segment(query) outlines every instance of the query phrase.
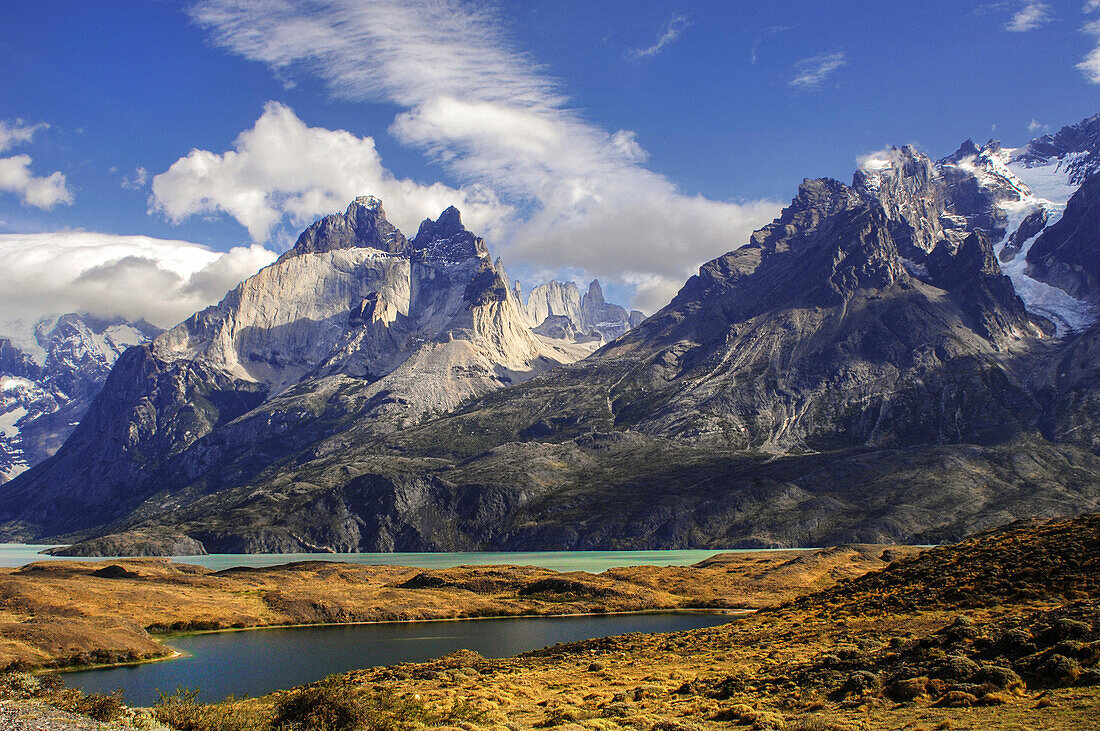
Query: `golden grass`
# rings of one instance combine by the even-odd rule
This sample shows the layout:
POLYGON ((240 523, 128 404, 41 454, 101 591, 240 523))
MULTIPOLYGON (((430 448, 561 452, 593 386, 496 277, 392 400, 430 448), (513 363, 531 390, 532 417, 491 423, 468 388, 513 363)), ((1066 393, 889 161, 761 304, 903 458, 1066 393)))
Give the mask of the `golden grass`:
MULTIPOLYGON (((884 546, 849 546, 812 552, 767 552, 723 555, 696 567, 630 567, 594 575, 582 572, 562 573, 534 567, 498 566, 437 570, 313 561, 261 569, 234 569, 218 572, 160 559, 137 559, 109 562, 38 562, 16 569, 0 569, 0 667, 51 667, 133 661, 163 655, 168 651, 153 636, 173 632, 304 624, 418 620, 474 617, 594 613, 709 607, 755 610, 884 566, 884 546)), ((888 549, 906 556, 918 549, 888 549)))

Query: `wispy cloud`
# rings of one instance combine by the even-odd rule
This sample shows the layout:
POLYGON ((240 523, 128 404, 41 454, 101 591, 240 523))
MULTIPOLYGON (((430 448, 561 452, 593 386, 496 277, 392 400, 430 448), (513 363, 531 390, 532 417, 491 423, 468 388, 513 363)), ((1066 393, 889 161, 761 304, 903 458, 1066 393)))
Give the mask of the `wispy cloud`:
POLYGON ((1051 19, 1048 4, 1037 0, 1029 0, 1018 7, 1005 26, 1006 30, 1012 32, 1026 32, 1039 27, 1051 19))
POLYGON ((796 77, 789 82, 790 86, 802 89, 810 89, 818 87, 830 74, 847 64, 845 52, 835 52, 829 54, 807 58, 795 63, 796 77))
POLYGON ((45 123, 29 124, 20 119, 0 121, 0 152, 5 152, 16 145, 30 142, 36 132, 49 126, 45 123))
POLYGON ((1085 77, 1088 82, 1094 84, 1100 84, 1100 21, 1093 21, 1083 25, 1082 32, 1095 36, 1097 39, 1097 44, 1076 67, 1085 77))
MULTIPOLYGON (((30 170, 33 160, 29 155, 21 154, 8 157, 0 158, 0 192, 14 193, 20 197, 23 204, 46 209, 52 208, 59 204, 70 204, 74 198, 63 173, 55 172, 47 176, 37 176, 30 170)), ((0 122, 0 152, 4 152, 15 146, 31 142, 35 134, 40 130, 48 128, 45 123, 29 124, 20 119, 0 122)))
POLYGON ((689 19, 682 15, 674 15, 664 26, 660 34, 652 45, 645 48, 631 49, 628 54, 636 58, 646 58, 656 56, 668 45, 678 39, 681 35, 691 24, 689 19))
POLYGON ((132 176, 124 176, 120 184, 122 188, 130 190, 140 190, 144 188, 148 181, 148 172, 146 168, 142 166, 137 166, 132 176))
POLYGON ((794 29, 797 26, 776 26, 765 27, 756 38, 750 49, 750 63, 755 64, 757 60, 758 50, 765 40, 775 35, 794 29))
MULTIPOLYGON (((420 149, 446 169, 462 186, 456 195, 479 191, 490 200, 498 200, 495 242, 515 264, 533 267, 579 266, 589 275, 627 281, 662 282, 636 303, 648 310, 660 305, 701 262, 746 242, 749 232, 772 217, 780 207, 769 202, 740 204, 684 195, 669 179, 644 167, 645 152, 630 130, 609 132, 592 125, 571 109, 559 83, 545 75, 536 61, 514 47, 494 12, 457 0, 310 0, 304 3, 287 0, 205 0, 193 8, 192 16, 220 45, 244 57, 265 63, 283 78, 306 72, 320 77, 334 96, 354 101, 382 101, 402 107, 388 131, 401 142, 420 149)), ((196 157, 192 201, 207 196, 196 157)), ((188 215, 196 206, 166 207, 171 216, 188 215)), ((270 208, 278 215, 289 210, 276 195, 270 208)), ((259 232, 269 223, 260 218, 246 225, 259 232)), ((291 209, 300 200, 289 196, 291 209)))
POLYGON ((1028 131, 1033 134, 1039 131, 1044 130, 1048 130, 1050 126, 1040 122, 1033 118, 1028 126, 1028 131))

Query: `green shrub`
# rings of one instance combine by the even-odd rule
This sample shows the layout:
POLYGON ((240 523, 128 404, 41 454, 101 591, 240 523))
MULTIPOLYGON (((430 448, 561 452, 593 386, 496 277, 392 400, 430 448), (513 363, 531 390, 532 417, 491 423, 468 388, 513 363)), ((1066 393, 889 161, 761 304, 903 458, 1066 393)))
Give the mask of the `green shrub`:
POLYGON ((70 707, 63 709, 106 723, 114 722, 126 715, 126 707, 122 699, 122 690, 110 694, 92 693, 80 695, 70 707))
POLYGON ((250 708, 241 707, 231 702, 225 702, 218 704, 201 704, 197 702, 198 690, 181 688, 169 695, 163 693, 153 709, 156 720, 176 731, 265 731, 268 727, 267 719, 261 711, 250 708))
POLYGON ((388 690, 365 692, 356 687, 340 683, 332 682, 305 688, 279 701, 271 725, 276 729, 288 731, 398 731, 415 727, 433 720, 421 704, 412 700, 400 697, 388 690))

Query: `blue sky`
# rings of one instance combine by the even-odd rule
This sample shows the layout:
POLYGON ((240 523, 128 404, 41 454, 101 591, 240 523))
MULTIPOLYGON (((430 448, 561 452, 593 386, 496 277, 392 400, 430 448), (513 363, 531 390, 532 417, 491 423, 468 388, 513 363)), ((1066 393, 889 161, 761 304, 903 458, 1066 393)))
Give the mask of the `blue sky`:
MULTIPOLYGON (((455 0, 392 2, 55 2, 6 2, 0 34, 0 121, 19 134, 0 149, 0 159, 28 156, 0 166, 0 233, 28 248, 34 234, 50 233, 55 246, 73 229, 102 235, 82 238, 84 261, 95 262, 94 240, 118 257, 112 236, 136 235, 196 244, 194 263, 173 269, 180 291, 221 252, 235 251, 202 294, 180 302, 180 313, 285 248, 305 222, 343 207, 352 192, 379 193, 403 230, 454 201, 516 276, 530 282, 552 276, 604 279, 610 295, 653 312, 701 262, 744 243, 749 231, 771 218, 806 176, 850 179, 857 156, 890 144, 915 144, 934 157, 948 155, 963 139, 998 137, 1011 146, 1100 111, 1100 62, 1081 66, 1100 38, 1097 2, 610 2, 466 3, 455 0)), ((146 247, 151 266, 171 269, 146 247)))

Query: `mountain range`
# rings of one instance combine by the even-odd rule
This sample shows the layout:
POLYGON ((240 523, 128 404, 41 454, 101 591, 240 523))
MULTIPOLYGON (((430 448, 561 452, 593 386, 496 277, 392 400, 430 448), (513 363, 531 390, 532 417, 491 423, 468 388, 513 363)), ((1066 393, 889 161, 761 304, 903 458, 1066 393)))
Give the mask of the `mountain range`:
POLYGON ((387 222, 378 199, 364 198, 305 230, 294 248, 208 309, 120 357, 83 420, 56 454, 0 488, 0 538, 76 543, 64 551, 82 555, 232 552, 673 548, 823 545, 846 541, 938 543, 1020 518, 1061 516, 1100 508, 1099 351, 1100 257, 1100 115, 1014 149, 968 142, 936 161, 910 146, 863 157, 851 183, 806 179, 780 217, 699 270, 666 307, 647 319, 605 302, 597 282, 581 298, 575 285, 552 283, 534 289, 527 302, 452 207, 407 239, 387 222))

